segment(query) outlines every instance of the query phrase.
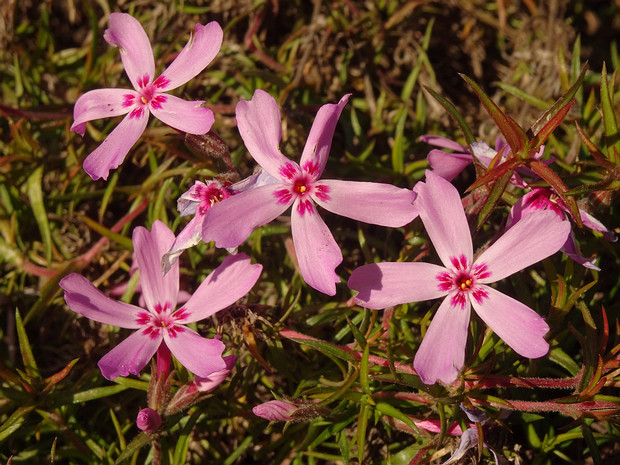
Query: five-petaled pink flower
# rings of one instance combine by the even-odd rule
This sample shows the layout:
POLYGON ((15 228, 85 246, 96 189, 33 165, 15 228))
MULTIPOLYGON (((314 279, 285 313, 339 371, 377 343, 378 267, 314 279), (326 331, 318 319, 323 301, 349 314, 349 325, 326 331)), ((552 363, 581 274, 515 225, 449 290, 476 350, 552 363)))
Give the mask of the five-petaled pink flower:
POLYGON ((203 223, 203 241, 215 241, 216 247, 238 247, 254 229, 271 221, 292 205, 291 221, 292 235, 301 275, 310 286, 328 295, 335 295, 335 283, 340 280, 334 269, 342 262, 342 254, 331 233, 317 212, 315 203, 331 212, 364 222, 385 226, 398 227, 409 223, 417 214, 412 204, 415 196, 412 191, 386 184, 319 179, 325 167, 337 121, 350 95, 344 96, 338 104, 326 104, 319 109, 298 164, 285 157, 279 150, 281 135, 280 113, 275 99, 262 90, 257 90, 250 101, 241 100, 236 107, 237 124, 248 151, 267 173, 276 178, 277 182, 245 191, 224 200, 213 206, 203 223))
POLYGON ((472 241, 467 221, 458 192, 450 183, 431 171, 427 171, 425 183, 418 183, 416 205, 421 219, 444 266, 426 263, 382 263, 366 265, 354 270, 349 280, 349 287, 360 292, 355 299, 359 304, 368 308, 379 309, 399 304, 445 297, 430 325, 414 359, 414 367, 424 383, 431 384, 438 379, 447 384, 455 380, 464 363, 464 355, 472 306, 480 318, 517 353, 528 358, 539 358, 548 352, 548 344, 544 338, 549 328, 546 322, 532 309, 487 285, 502 279, 555 253, 564 243, 570 231, 569 223, 558 219, 554 213, 549 211, 533 212, 517 223, 474 260, 472 241))
POLYGON ((107 179, 110 170, 118 167, 144 131, 151 113, 166 124, 180 131, 195 134, 203 134, 209 131, 214 121, 213 112, 204 106, 204 101, 187 101, 165 93, 186 83, 204 69, 218 53, 223 39, 222 28, 214 21, 204 26, 197 24, 187 44, 175 59, 159 77, 155 78, 155 63, 148 37, 139 22, 127 13, 112 13, 109 18, 110 28, 105 31, 104 38, 110 45, 118 47, 125 70, 135 90, 117 89, 100 89, 89 91, 78 99, 74 108, 74 122, 70 129, 83 136, 88 121, 102 118, 127 115, 122 121, 84 161, 84 170, 94 179, 107 179))
POLYGON ((146 309, 111 299, 98 290, 84 277, 76 273, 71 274, 61 280, 60 285, 65 292, 65 300, 70 309, 98 322, 137 330, 98 362, 103 376, 110 380, 120 376, 137 375, 164 343, 180 363, 197 376, 205 378, 228 367, 221 355, 225 347, 218 339, 203 338, 185 325, 203 319, 232 304, 250 291, 261 273, 262 265, 250 264, 250 258, 243 254, 228 256, 201 284, 189 300, 177 310, 179 287, 179 267, 177 262, 164 277, 161 267, 161 257, 168 250, 175 238, 171 230, 160 221, 155 221, 151 232, 142 227, 135 228, 133 233, 134 259, 137 263, 146 309))

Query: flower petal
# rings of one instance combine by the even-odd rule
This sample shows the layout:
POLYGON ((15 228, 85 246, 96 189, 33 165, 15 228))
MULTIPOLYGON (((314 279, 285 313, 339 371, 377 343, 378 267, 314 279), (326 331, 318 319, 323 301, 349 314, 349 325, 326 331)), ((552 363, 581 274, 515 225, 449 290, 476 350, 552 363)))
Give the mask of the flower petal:
POLYGON ((280 204, 274 193, 281 188, 281 184, 272 184, 255 188, 236 194, 213 205, 203 223, 202 237, 205 242, 215 241, 216 247, 223 248, 237 247, 247 239, 254 229, 268 223, 285 211, 290 204, 280 204))
POLYGON ((434 316, 414 359, 414 367, 424 384, 432 384, 439 380, 446 384, 453 382, 457 377, 464 363, 465 350, 469 325, 471 304, 468 299, 463 309, 452 307, 450 294, 442 303, 434 316))
POLYGON ((238 358, 236 355, 231 355, 223 357, 226 366, 224 369, 213 372, 206 377, 195 377, 193 383, 195 386, 197 391, 204 393, 210 392, 216 389, 220 384, 224 382, 234 367, 238 358))
POLYGON ((172 265, 168 273, 164 276, 162 270, 162 257, 170 248, 175 238, 171 230, 161 221, 157 220, 153 224, 151 232, 143 227, 136 227, 133 232, 134 258, 140 272, 140 283, 147 308, 156 314, 158 306, 164 307, 167 303, 169 308, 174 308, 177 302, 179 287, 179 269, 178 262, 172 265))
POLYGON ((132 147, 138 140, 144 131, 148 122, 149 116, 148 112, 144 111, 135 116, 133 112, 125 117, 121 122, 104 140, 94 151, 90 153, 84 161, 83 166, 84 170, 94 180, 101 178, 107 180, 110 170, 118 167, 124 160, 127 154, 132 147))
POLYGON ((132 105, 128 105, 126 96, 139 97, 138 93, 132 90, 120 89, 96 89, 83 94, 76 102, 74 106, 74 121, 71 127, 71 130, 83 136, 85 131, 86 122, 98 119, 122 115, 127 113, 132 109, 132 105))
POLYGON ((259 165, 271 175, 279 179, 284 178, 280 171, 287 163, 293 163, 280 153, 279 148, 281 137, 281 125, 280 112, 276 100, 265 91, 257 89, 250 101, 240 100, 236 107, 236 116, 238 129, 247 149, 259 165))
POLYGON ((417 212, 413 204, 415 196, 412 190, 396 187, 392 185, 379 183, 332 180, 322 180, 317 183, 327 187, 327 191, 322 191, 322 195, 313 195, 313 200, 322 207, 331 212, 366 223, 392 227, 399 227, 407 224, 417 217, 417 212))
POLYGON ((599 271, 601 270, 600 267, 596 266, 596 257, 587 258, 582 255, 581 251, 572 231, 561 249, 561 251, 574 261, 587 268, 599 271))
POLYGON ((543 318, 532 309, 520 302, 488 286, 481 286, 488 295, 478 301, 473 298, 471 303, 475 311, 489 327, 517 353, 528 358, 538 358, 548 353, 549 345, 544 338, 545 334, 549 331, 549 327, 543 318))
POLYGON ((141 331, 136 331, 109 352, 99 361, 98 365, 104 377, 109 380, 112 380, 119 376, 125 377, 131 374, 139 376, 140 372, 149 362, 157 350, 162 340, 162 336, 153 338, 145 334, 141 331))
POLYGON ((312 173, 315 180, 318 179, 323 171, 328 158, 334 133, 339 117, 351 94, 346 94, 340 100, 338 104, 324 104, 318 111, 308 136, 300 161, 300 166, 306 171, 312 173))
POLYGON ((546 258, 558 251, 564 244, 570 232, 570 222, 559 220, 553 211, 546 210, 532 212, 516 223, 476 259, 476 265, 486 266, 486 276, 478 281, 482 283, 491 283, 502 279, 533 264, 546 258))
POLYGON ((437 149, 433 149, 429 153, 427 157, 430 166, 434 173, 449 181, 451 181, 473 161, 473 157, 467 153, 448 153, 437 149))
POLYGON ((93 285, 90 281, 80 274, 72 273, 61 280, 59 285, 65 292, 64 296, 67 304, 71 310, 84 316, 92 320, 124 328, 133 329, 139 328, 138 315, 143 310, 133 305, 111 299, 105 295, 93 285))
POLYGON ((460 152, 468 152, 468 148, 458 143, 447 138, 441 136, 431 135, 421 135, 418 140, 425 143, 438 147, 445 148, 453 150, 460 152))
POLYGON ((198 212, 190 221, 186 226, 176 237, 169 250, 163 254, 161 262, 162 262, 162 270, 165 276, 166 275, 181 254, 185 250, 196 245, 200 242, 202 233, 202 226, 205 214, 198 212))
POLYGON ((148 38, 140 23, 131 15, 124 13, 111 13, 109 19, 110 26, 104 33, 104 38, 111 46, 118 47, 120 52, 122 61, 126 72, 135 89, 138 90, 145 85, 150 83, 154 77, 154 60, 151 46, 148 38))
POLYGON ((439 273, 445 272, 446 268, 433 264, 418 262, 414 263, 404 262, 385 262, 369 264, 359 267, 353 271, 347 285, 360 293, 354 298, 358 304, 364 307, 374 309, 381 309, 404 303, 424 301, 444 296, 448 293, 439 289, 436 277, 439 273))
POLYGON ((591 229, 602 233, 605 239, 609 241, 614 242, 618 239, 615 233, 604 225, 604 224, 594 217, 588 213, 582 210, 579 210, 580 216, 582 221, 584 225, 591 229))
POLYGON ((186 83, 202 71, 215 57, 221 48, 223 37, 223 30, 217 22, 213 21, 205 25, 196 24, 188 42, 183 49, 169 66, 157 80, 162 84, 158 86, 161 91, 168 91, 186 83))
POLYGON ((219 266, 203 281, 186 304, 178 311, 188 315, 184 318, 179 320, 182 324, 201 320, 231 305, 249 292, 257 281, 262 271, 262 266, 258 264, 251 264, 250 257, 242 253, 227 256, 219 266))
POLYGON ((467 263, 472 264, 473 247, 469 228, 458 191, 451 183, 431 171, 426 171, 426 178, 427 182, 422 184, 418 183, 421 187, 417 189, 416 208, 431 240, 443 264, 449 268, 453 268, 452 259, 465 257, 467 263))
POLYGON ((167 94, 158 94, 165 99, 156 107, 150 105, 150 110, 154 116, 166 124, 175 129, 191 134, 206 134, 211 128, 214 121, 214 115, 212 111, 204 106, 204 101, 189 101, 167 94))
POLYGON ((226 369, 226 363, 222 357, 225 346, 220 340, 204 338, 194 331, 184 326, 177 326, 178 331, 172 337, 168 331, 164 331, 164 340, 171 352, 180 363, 189 371, 199 377, 206 377, 215 372, 226 369))
POLYGON ((298 207, 299 201, 294 203, 291 215, 291 225, 293 241, 301 275, 306 283, 312 287, 328 295, 334 295, 336 291, 335 283, 341 281, 335 272, 335 268, 341 263, 343 258, 340 249, 329 230, 318 213, 312 202, 307 202, 301 214, 298 207))

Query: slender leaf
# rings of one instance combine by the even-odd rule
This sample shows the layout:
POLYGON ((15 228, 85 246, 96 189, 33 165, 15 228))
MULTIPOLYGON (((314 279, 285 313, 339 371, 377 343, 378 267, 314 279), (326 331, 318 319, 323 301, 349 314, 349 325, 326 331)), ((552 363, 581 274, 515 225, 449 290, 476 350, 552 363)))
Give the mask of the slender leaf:
POLYGON ((533 171, 542 178, 553 188, 555 192, 562 200, 568 208, 574 220, 581 229, 583 225, 577 204, 573 197, 564 194, 569 190, 560 177, 555 172, 542 162, 537 160, 531 160, 528 166, 533 171))
POLYGON ((51 263, 52 255, 52 243, 50 229, 48 221, 46 209, 43 200, 43 194, 41 184, 42 181, 43 167, 39 166, 29 177, 27 183, 27 193, 33 212, 34 216, 39 228, 45 251, 45 255, 47 263, 51 263))
POLYGON ((611 86, 608 85, 606 66, 604 62, 601 73, 601 80, 600 89, 604 128, 605 132, 607 147, 607 155, 610 161, 616 165, 620 163, 617 153, 620 153, 620 134, 618 130, 618 125, 615 114, 613 100, 615 71, 612 75, 611 86))
POLYGON ((559 111, 567 105, 570 100, 572 100, 575 95, 582 84, 587 70, 587 62, 583 67, 575 83, 569 88, 567 92, 562 95, 530 128, 530 133, 534 135, 540 132, 543 127, 556 116, 559 111))
POLYGON ((495 103, 482 89, 478 84, 464 74, 459 74, 472 88, 489 114, 493 119, 510 147, 511 147, 513 154, 517 155, 521 153, 524 148, 528 146, 528 139, 524 130, 511 118, 501 111, 501 110, 495 103))
POLYGON ((477 141, 473 134, 471 130, 464 119, 453 104, 448 100, 433 90, 425 86, 424 85, 424 89, 432 95, 444 108, 452 117, 458 125, 468 145, 470 145, 477 141))
POLYGON ((18 310, 15 311, 15 321, 18 338, 19 341, 20 351, 26 373, 29 377, 36 379, 40 379, 41 377, 36 361, 34 357, 30 343, 20 314, 18 310))

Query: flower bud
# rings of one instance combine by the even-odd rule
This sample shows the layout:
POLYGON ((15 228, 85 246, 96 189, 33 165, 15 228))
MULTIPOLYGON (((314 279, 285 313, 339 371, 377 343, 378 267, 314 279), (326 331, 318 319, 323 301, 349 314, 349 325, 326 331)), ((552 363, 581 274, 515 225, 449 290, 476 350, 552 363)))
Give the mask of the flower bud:
POLYGON ((255 406, 252 410, 255 415, 270 421, 287 421, 293 419, 291 415, 297 410, 296 406, 288 402, 281 400, 272 400, 255 406))
POLYGON ((160 415, 154 410, 150 408, 145 408, 140 410, 137 416, 136 423, 138 428, 143 431, 149 433, 156 431, 160 427, 162 423, 162 419, 160 415))

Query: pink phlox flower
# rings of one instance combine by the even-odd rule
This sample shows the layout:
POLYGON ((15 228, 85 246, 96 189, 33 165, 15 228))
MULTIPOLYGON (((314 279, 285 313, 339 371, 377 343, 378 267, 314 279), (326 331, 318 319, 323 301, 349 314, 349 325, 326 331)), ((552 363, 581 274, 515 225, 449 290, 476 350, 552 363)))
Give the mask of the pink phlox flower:
POLYGON ((350 288, 360 292, 355 299, 362 306, 374 309, 381 309, 400 304, 444 297, 427 331, 414 359, 414 367, 425 384, 433 384, 437 379, 447 384, 455 380, 464 363, 464 355, 468 331, 471 306, 486 324, 517 353, 527 358, 536 358, 547 354, 549 346, 544 337, 549 328, 546 322, 532 309, 488 285, 502 279, 555 253, 564 243, 570 231, 570 225, 565 221, 559 221, 554 213, 549 211, 533 212, 515 225, 474 260, 473 247, 469 228, 458 191, 448 181, 428 170, 425 183, 418 183, 416 205, 421 219, 443 265, 418 262, 381 263, 365 265, 354 270, 348 282, 350 288))
MULTIPOLYGON (((421 141, 437 147, 452 150, 452 152, 448 152, 438 149, 431 150, 427 157, 430 166, 435 173, 447 180, 451 181, 472 162, 475 157, 484 167, 488 168, 498 152, 504 148, 501 158, 500 163, 506 160, 510 153, 510 149, 504 140, 498 137, 495 142, 495 148, 492 148, 484 142, 479 141, 472 143, 470 148, 440 136, 424 135, 418 139, 421 141)), ((520 167, 515 170, 509 182, 518 187, 524 187, 528 184, 520 177, 523 175, 538 178, 532 171, 526 168, 520 167)), ((541 160, 544 150, 544 145, 534 154, 533 159, 541 160)), ((552 160, 544 160, 545 165, 554 161, 552 160)))
MULTIPOLYGON (((201 240, 204 220, 213 205, 231 196, 247 190, 278 181, 261 170, 260 171, 232 185, 220 182, 219 180, 202 181, 195 181, 194 185, 177 199, 177 208, 181 216, 195 215, 177 236, 169 251, 165 253, 162 260, 164 275, 176 261, 183 251, 198 244, 201 240)), ((234 248, 229 251, 234 252, 234 248)))
MULTIPOLYGON (((536 211, 545 210, 553 211, 559 219, 568 221, 571 217, 569 209, 558 195, 551 188, 532 188, 531 191, 522 196, 513 206, 509 215, 506 226, 507 230, 523 218, 529 214, 536 211)), ((574 235, 572 231, 562 248, 562 252, 566 254, 571 259, 587 268, 601 271, 599 267, 595 265, 596 258, 587 258, 582 255, 574 235)), ((588 213, 579 209, 580 216, 584 225, 591 229, 602 233, 604 238, 609 241, 615 242, 618 239, 614 232, 609 229, 598 220, 588 213)))
POLYGON ((179 270, 178 263, 172 266, 168 274, 164 276, 161 269, 161 257, 170 247, 175 238, 173 232, 161 221, 154 221, 151 232, 142 227, 135 228, 133 234, 134 256, 139 272, 146 308, 113 300, 94 287, 86 278, 74 272, 61 280, 60 286, 65 292, 65 300, 70 309, 97 322, 137 330, 102 358, 98 364, 104 377, 111 380, 119 376, 138 375, 163 343, 180 363, 197 376, 206 377, 217 371, 225 369, 227 365, 221 355, 225 347, 218 339, 206 339, 185 325, 204 319, 232 304, 250 291, 261 273, 261 265, 250 263, 250 258, 243 254, 227 257, 200 285, 188 301, 177 310, 179 290, 179 270))
POLYGON ((107 179, 110 170, 118 167, 144 131, 151 113, 157 118, 174 129, 191 134, 203 134, 209 131, 214 121, 213 112, 204 106, 205 101, 187 101, 166 93, 184 84, 201 72, 216 56, 222 44, 223 34, 221 27, 215 22, 204 25, 197 24, 187 44, 163 73, 155 79, 155 64, 149 39, 139 22, 127 13, 111 13, 109 20, 110 27, 104 32, 104 39, 111 45, 119 49, 124 68, 135 90, 119 89, 98 89, 87 92, 78 99, 74 108, 74 121, 70 129, 83 136, 88 121, 115 116, 126 115, 122 121, 84 161, 84 170, 94 179, 107 179))
POLYGON ((399 188, 386 184, 320 179, 326 164, 338 119, 350 95, 346 95, 336 104, 326 104, 319 109, 307 139, 299 164, 286 158, 279 150, 281 135, 280 113, 275 99, 262 90, 257 90, 250 101, 241 100, 236 107, 237 124, 247 149, 260 166, 278 181, 239 193, 213 206, 203 224, 203 241, 214 241, 217 247, 237 247, 257 228, 273 220, 292 206, 291 217, 292 237, 301 275, 310 286, 328 295, 334 295, 339 278, 334 269, 342 262, 342 255, 339 247, 317 211, 316 204, 331 212, 364 222, 393 227, 403 226, 417 216, 413 206, 414 194, 411 190, 399 188))

